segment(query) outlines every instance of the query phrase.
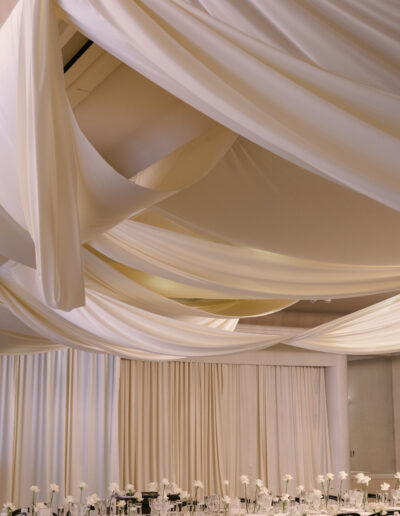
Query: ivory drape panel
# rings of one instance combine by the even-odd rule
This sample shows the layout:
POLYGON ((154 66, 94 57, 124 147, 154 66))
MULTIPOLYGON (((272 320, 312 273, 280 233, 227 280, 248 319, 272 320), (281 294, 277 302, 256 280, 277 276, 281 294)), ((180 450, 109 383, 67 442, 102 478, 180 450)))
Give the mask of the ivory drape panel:
POLYGON ((119 359, 110 355, 94 354, 65 349, 49 353, 11 356, 4 355, 0 357, 0 469, 2 481, 0 487, 0 501, 13 500, 19 505, 29 504, 31 499, 29 488, 34 483, 41 488, 40 500, 48 500, 48 486, 51 481, 60 485, 60 491, 55 502, 61 503, 66 495, 79 496, 78 481, 85 480, 101 495, 106 495, 108 483, 118 479, 118 419, 119 359))
POLYGON ((194 480, 200 477, 205 483, 205 492, 222 492, 223 480, 229 479, 232 494, 240 492, 239 475, 247 472, 252 478, 261 477, 273 492, 280 493, 282 474, 290 472, 296 476, 292 488, 293 493, 297 482, 311 489, 319 472, 330 470, 332 465, 327 415, 324 368, 292 367, 221 364, 186 362, 152 363, 121 360, 120 425, 119 431, 120 447, 120 476, 122 483, 132 482, 143 490, 149 481, 166 476, 190 491, 194 480))

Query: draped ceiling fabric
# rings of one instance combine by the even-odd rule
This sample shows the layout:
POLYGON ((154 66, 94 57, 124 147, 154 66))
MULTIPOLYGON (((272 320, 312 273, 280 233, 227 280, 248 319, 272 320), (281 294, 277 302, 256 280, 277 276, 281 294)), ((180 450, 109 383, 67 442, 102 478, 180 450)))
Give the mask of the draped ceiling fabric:
MULTIPOLYGON (((95 351, 105 351, 132 358, 155 359, 228 353, 269 346, 281 341, 280 334, 250 335, 233 331, 239 317, 272 313, 303 299, 349 297, 400 289, 400 241, 396 232, 400 222, 399 142, 400 126, 400 5, 392 1, 352 0, 265 2, 258 0, 20 0, 0 31, 0 68, 5 71, 0 87, 0 151, 2 158, 0 200, 0 298, 4 321, 0 351, 43 350, 55 345, 95 351), (57 16, 72 24, 123 63, 73 112, 64 85, 57 16), (117 118, 125 133, 109 139, 106 117, 117 118), (16 317, 24 326, 11 333, 16 317), (97 112, 95 124, 88 122, 97 112)), ((379 352, 380 326, 375 328, 376 342, 364 346, 331 340, 330 351, 379 352)), ((307 342, 299 338, 292 342, 299 347, 307 342)), ((400 348, 400 343, 392 342, 391 350, 400 348)))

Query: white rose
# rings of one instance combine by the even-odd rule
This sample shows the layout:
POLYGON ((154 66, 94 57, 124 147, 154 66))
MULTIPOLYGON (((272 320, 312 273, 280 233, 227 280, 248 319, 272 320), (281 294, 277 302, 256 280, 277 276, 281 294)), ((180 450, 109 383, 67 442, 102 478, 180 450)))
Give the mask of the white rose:
POLYGON ((357 481, 357 483, 362 483, 362 480, 364 477, 365 476, 364 473, 360 472, 355 475, 355 477, 357 481))
POLYGON ((126 491, 129 492, 133 492, 134 490, 134 486, 133 484, 129 484, 129 482, 126 486, 126 491))
POLYGON ((399 481, 400 479, 400 472, 396 472, 394 476, 394 478, 398 479, 399 481))
POLYGON ((283 493, 281 496, 281 500, 284 501, 288 501, 289 499, 289 494, 287 493, 283 493))
POLYGON ((298 485, 296 489, 297 493, 297 494, 302 495, 300 494, 304 493, 305 489, 303 485, 299 485, 299 487, 298 485))
POLYGON ((30 487, 30 491, 31 491, 35 493, 39 493, 40 491, 39 487, 37 485, 33 485, 30 487))
POLYGON ((264 487, 263 486, 263 481, 260 479, 256 479, 255 484, 258 488, 264 487))
POLYGON ((385 483, 382 483, 380 487, 381 487, 381 491, 388 491, 390 487, 390 484, 383 482, 385 483))
POLYGON ((53 483, 51 483, 49 487, 49 490, 52 492, 59 492, 59 486, 57 484, 53 483))
POLYGON ((245 485, 248 485, 249 483, 249 477, 246 475, 241 475, 240 478, 240 482, 245 485))
POLYGON ((229 505, 231 503, 231 499, 230 497, 226 495, 227 496, 224 496, 222 500, 225 505, 229 505))
POLYGON ((161 481, 161 485, 164 486, 170 485, 169 484, 169 480, 167 478, 163 478, 161 481))
POLYGON ((138 491, 134 493, 134 498, 139 502, 143 501, 142 493, 138 491))
POLYGON ((117 504, 117 507, 120 508, 124 508, 126 504, 125 500, 119 500, 117 504))
POLYGON ((155 482, 151 482, 147 484, 147 491, 154 492, 158 491, 158 484, 155 482))
POLYGON ((119 487, 118 483, 114 482, 111 482, 108 488, 110 492, 117 492, 119 491, 119 487))
POLYGON ((344 471, 339 471, 338 475, 340 480, 342 480, 342 481, 347 479, 348 477, 348 473, 344 471))
POLYGON ((78 485, 79 489, 81 489, 82 490, 87 488, 88 486, 88 484, 86 482, 82 481, 81 482, 80 481, 78 485))
POLYGON ((364 476, 361 481, 361 484, 368 486, 371 479, 372 478, 368 476, 364 476))
POLYGON ((267 487, 263 486, 262 488, 261 486, 260 493, 264 495, 268 495, 269 493, 269 491, 267 487))
POLYGON ((224 480, 223 485, 225 486, 229 486, 229 480, 224 480))
POLYGON ((181 500, 185 500, 189 498, 189 493, 186 491, 182 491, 180 494, 180 498, 181 500))
POLYGON ((45 509, 46 507, 45 503, 43 502, 38 502, 35 506, 35 512, 37 512, 42 509, 45 509))
POLYGON ((317 496, 321 497, 321 493, 322 494, 320 490, 318 489, 314 489, 313 492, 314 495, 317 496))
POLYGON ((65 504, 69 504, 74 502, 74 498, 73 497, 69 495, 69 496, 66 497, 64 502, 65 504))
POLYGON ((7 511, 7 510, 12 511, 14 511, 16 508, 13 502, 7 501, 9 502, 7 502, 3 505, 3 509, 7 511))
POLYGON ((334 474, 330 473, 327 473, 326 476, 327 480, 333 481, 334 479, 334 474))
POLYGON ((193 485, 196 489, 197 488, 203 489, 203 484, 201 480, 195 480, 193 485))
POLYGON ((289 474, 285 474, 283 477, 283 481, 286 482, 287 482, 293 479, 293 477, 289 474))
POLYGON ((317 481, 318 483, 322 483, 326 480, 325 479, 324 475, 321 475, 321 474, 317 476, 317 481))

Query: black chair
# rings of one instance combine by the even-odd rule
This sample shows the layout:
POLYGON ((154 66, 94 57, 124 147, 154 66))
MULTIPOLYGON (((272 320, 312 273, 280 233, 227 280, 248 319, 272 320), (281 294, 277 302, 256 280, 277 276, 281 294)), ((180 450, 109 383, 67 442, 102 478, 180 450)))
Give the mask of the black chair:
POLYGON ((369 493, 367 495, 368 498, 372 498, 376 499, 376 495, 377 494, 369 493))
POLYGON ((346 513, 340 513, 340 516, 360 516, 360 514, 355 512, 350 512, 346 513))
MULTIPOLYGON (((392 510, 390 511, 383 511, 385 512, 385 516, 394 516, 395 512, 399 512, 398 511, 394 511, 392 510)), ((381 516, 381 513, 377 512, 379 513, 373 513, 370 515, 368 516, 381 516)))
POLYGON ((337 501, 338 499, 339 498, 335 495, 329 495, 329 499, 337 501))

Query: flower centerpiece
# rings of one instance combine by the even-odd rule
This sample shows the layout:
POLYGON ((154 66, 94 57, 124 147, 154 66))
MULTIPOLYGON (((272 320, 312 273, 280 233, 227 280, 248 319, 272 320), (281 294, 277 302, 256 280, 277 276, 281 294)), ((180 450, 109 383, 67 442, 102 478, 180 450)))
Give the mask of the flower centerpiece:
POLYGON ((257 513, 259 509, 259 504, 258 500, 261 489, 264 487, 263 481, 260 479, 256 479, 255 484, 255 490, 254 509, 253 513, 257 513))
POLYGON ((329 499, 329 495, 331 487, 331 483, 333 482, 334 478, 334 474, 332 473, 327 473, 326 476, 326 480, 325 499, 325 504, 326 510, 328 507, 329 499))
POLYGON ((134 499, 139 503, 143 501, 143 497, 141 492, 140 491, 136 491, 134 494, 134 499))
POLYGON ((200 480, 195 480, 193 485, 194 489, 193 505, 193 509, 194 511, 194 507, 198 504, 198 490, 204 488, 203 482, 200 480))
POLYGON ((37 502, 34 508, 34 511, 35 513, 40 511, 42 509, 46 509, 46 504, 43 502, 37 502))
POLYGON ((286 507, 289 500, 289 493, 286 492, 281 495, 282 505, 282 512, 284 512, 286 511, 286 507))
POLYGON ((35 505, 36 500, 36 496, 40 491, 39 487, 37 485, 33 485, 30 488, 31 493, 32 491, 32 507, 36 506, 35 505))
POLYGON ((229 494, 229 480, 224 480, 223 485, 223 492, 224 496, 228 496, 229 494))
POLYGON ((297 493, 299 500, 300 505, 304 499, 305 491, 305 489, 303 485, 298 485, 296 489, 296 493, 297 493))
POLYGON ((395 480, 396 478, 395 488, 396 490, 400 488, 400 472, 396 472, 394 476, 395 480))
POLYGON ((50 498, 50 506, 52 506, 54 495, 54 494, 59 492, 59 487, 57 484, 53 483, 52 482, 49 486, 50 498))
POLYGON ((390 488, 390 484, 389 483, 383 482, 380 487, 381 489, 382 495, 382 499, 383 503, 387 503, 388 501, 388 492, 390 488))
POLYGON ((240 477, 240 481, 243 486, 244 484, 245 497, 245 501, 246 513, 248 513, 248 502, 247 491, 247 487, 249 484, 249 477, 246 475, 241 475, 240 477))
POLYGON ((123 514, 126 504, 125 500, 119 500, 117 504, 118 514, 121 515, 123 514))
POLYGON ((229 509, 229 507, 231 502, 231 498, 227 495, 225 495, 222 500, 223 502, 223 512, 224 516, 226 516, 229 509))
POLYGON ((87 512, 88 516, 90 513, 90 511, 92 507, 96 508, 96 504, 100 501, 100 499, 96 493, 93 494, 88 496, 86 500, 87 512))
POLYGON ((345 481, 348 477, 348 473, 344 471, 339 471, 338 476, 340 481, 338 495, 338 500, 339 506, 341 506, 342 500, 342 495, 343 481, 345 481))
POLYGON ((80 492, 80 499, 79 503, 82 504, 83 494, 83 490, 87 488, 88 486, 86 482, 82 481, 78 483, 78 485, 80 492))
POLYGON ((356 477, 357 483, 362 485, 361 486, 363 491, 363 498, 362 503, 365 508, 367 501, 367 492, 369 483, 371 479, 370 477, 361 472, 357 473, 356 477))
POLYGON ((7 501, 3 506, 3 510, 6 511, 7 511, 7 516, 11 516, 13 511, 16 509, 16 508, 13 502, 7 501))
POLYGON ((168 498, 166 493, 166 489, 169 485, 169 481, 167 478, 163 478, 160 483, 162 491, 160 494, 161 499, 163 500, 167 500, 168 498))

